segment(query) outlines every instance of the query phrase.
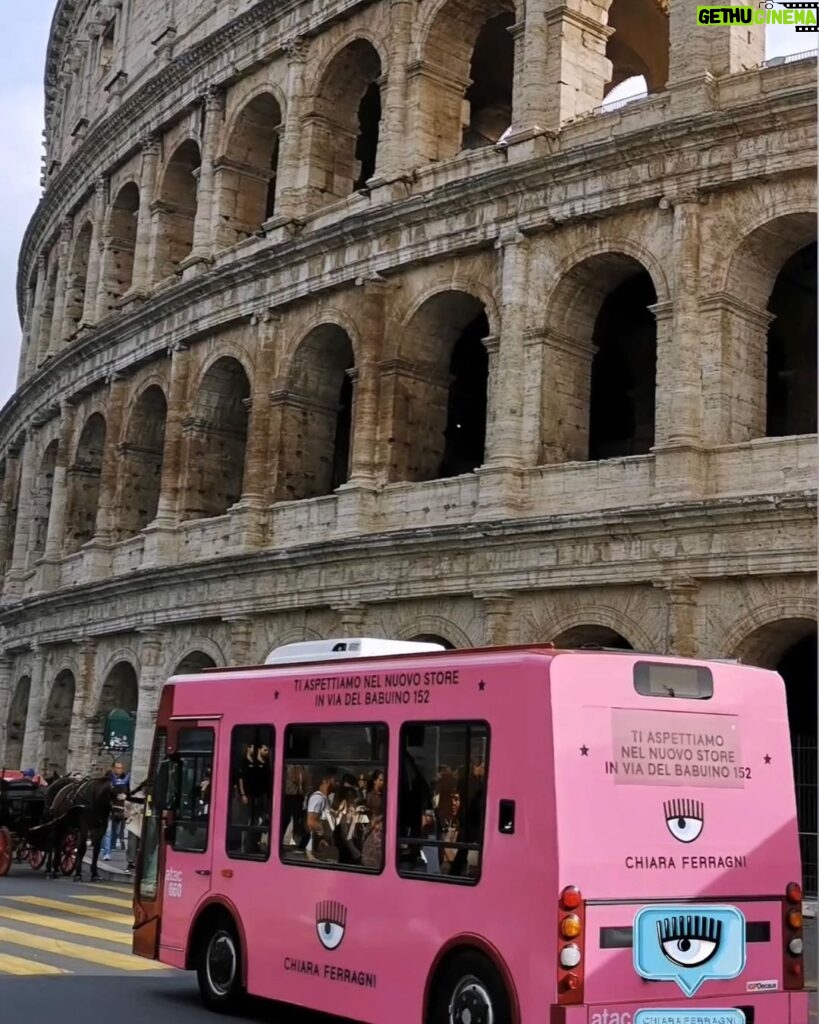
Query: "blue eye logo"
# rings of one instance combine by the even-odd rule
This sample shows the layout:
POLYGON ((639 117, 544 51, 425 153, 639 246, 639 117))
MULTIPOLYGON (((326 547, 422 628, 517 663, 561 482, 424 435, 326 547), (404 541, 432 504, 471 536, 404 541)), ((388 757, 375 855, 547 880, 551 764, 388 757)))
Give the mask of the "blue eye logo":
POLYGON ((706 980, 729 980, 741 974, 745 966, 745 917, 736 907, 703 904, 644 908, 635 915, 633 953, 635 971, 643 978, 656 981, 673 981, 690 999, 706 980))
POLYGON ((316 913, 316 929, 319 940, 326 949, 333 950, 339 947, 345 934, 347 913, 346 907, 341 903, 334 901, 323 901, 317 904, 316 913))
POLYGON ((704 821, 704 807, 701 801, 685 799, 674 799, 664 803, 664 812, 667 826, 672 836, 679 841, 685 843, 690 843, 696 840, 702 832, 704 821))

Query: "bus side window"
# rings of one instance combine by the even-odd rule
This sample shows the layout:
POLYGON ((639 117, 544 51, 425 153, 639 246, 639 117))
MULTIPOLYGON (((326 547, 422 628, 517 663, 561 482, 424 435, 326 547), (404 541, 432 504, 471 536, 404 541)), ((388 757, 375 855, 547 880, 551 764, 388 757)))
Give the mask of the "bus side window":
POLYGON ((282 862, 380 873, 383 868, 383 827, 387 798, 387 728, 382 724, 350 724, 340 725, 292 725, 285 731, 284 786, 280 832, 280 854, 282 862))
POLYGON ((226 838, 226 851, 229 858, 266 861, 269 857, 272 804, 274 729, 267 725, 243 725, 234 727, 231 734, 230 781, 228 800, 228 824, 226 838))
POLYGON ((177 745, 177 757, 179 768, 178 804, 175 816, 175 830, 172 846, 176 851, 201 853, 207 851, 210 810, 214 741, 213 729, 180 729, 177 745))
POLYGON ((398 811, 398 871, 403 877, 476 884, 480 875, 485 822, 489 735, 488 725, 481 722, 406 723, 400 733, 400 781, 398 811))

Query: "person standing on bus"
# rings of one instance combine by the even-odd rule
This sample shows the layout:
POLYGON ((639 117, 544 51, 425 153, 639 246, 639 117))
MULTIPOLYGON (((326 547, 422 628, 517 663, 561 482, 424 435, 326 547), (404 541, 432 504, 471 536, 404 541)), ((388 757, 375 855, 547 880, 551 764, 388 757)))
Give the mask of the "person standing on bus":
MULTIPOLYGON (((482 818, 485 799, 485 765, 483 757, 475 757, 471 762, 469 775, 467 776, 465 801, 461 800, 460 804, 466 803, 466 810, 463 819, 464 828, 460 837, 460 842, 475 842, 482 830, 482 818)), ((460 876, 464 874, 468 865, 469 850, 462 848, 457 851, 451 863, 449 875, 460 876)))
POLYGON ((286 845, 299 845, 304 832, 304 822, 305 798, 308 780, 306 771, 303 765, 288 764, 286 768, 285 793, 282 820, 282 843, 286 842, 286 836, 289 829, 290 835, 290 842, 286 845))
POLYGON ((331 849, 331 842, 333 826, 328 823, 328 816, 330 812, 330 799, 336 787, 336 780, 335 773, 327 771, 323 774, 317 789, 310 796, 307 803, 307 828, 309 837, 306 848, 307 860, 327 859, 331 849))

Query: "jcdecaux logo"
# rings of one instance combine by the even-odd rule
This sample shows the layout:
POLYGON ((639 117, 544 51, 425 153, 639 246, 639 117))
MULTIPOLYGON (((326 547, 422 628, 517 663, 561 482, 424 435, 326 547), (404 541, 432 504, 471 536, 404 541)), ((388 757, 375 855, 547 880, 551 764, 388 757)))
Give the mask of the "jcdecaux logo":
POLYGON ((792 25, 796 31, 807 32, 819 32, 817 13, 819 9, 819 2, 795 2, 776 5, 768 0, 755 5, 735 6, 696 6, 696 16, 698 24, 715 26, 765 24, 792 25))

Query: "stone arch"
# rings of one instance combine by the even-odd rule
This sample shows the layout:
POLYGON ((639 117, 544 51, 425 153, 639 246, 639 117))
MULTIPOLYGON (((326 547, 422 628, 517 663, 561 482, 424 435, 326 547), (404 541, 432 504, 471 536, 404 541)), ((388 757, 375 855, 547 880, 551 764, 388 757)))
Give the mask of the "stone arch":
POLYGON ((219 247, 228 247, 261 231, 263 224, 275 215, 280 139, 283 128, 283 104, 268 86, 247 100, 233 118, 227 133, 224 152, 218 162, 217 198, 219 214, 217 231, 219 247))
POLYGON ((286 394, 282 402, 279 494, 286 500, 309 498, 329 494, 346 482, 349 477, 353 420, 353 383, 351 375, 355 360, 353 343, 345 330, 336 323, 326 322, 313 327, 301 340, 292 357, 287 379, 286 394))
POLYGON ((138 219, 140 207, 140 190, 135 181, 129 181, 121 186, 111 206, 107 221, 105 245, 104 278, 107 306, 109 310, 115 308, 117 301, 129 291, 133 284, 134 262, 138 219))
POLYGON ((45 710, 45 715, 41 723, 42 731, 42 745, 41 770, 46 777, 55 772, 59 775, 64 775, 67 768, 70 751, 68 747, 76 688, 75 677, 70 669, 64 668, 56 676, 49 695, 45 710))
POLYGON ((83 322, 85 309, 89 262, 93 240, 93 225, 90 220, 86 220, 76 237, 71 258, 68 278, 66 286, 65 319, 69 336, 73 335, 83 322))
POLYGON ((571 627, 554 636, 551 641, 556 647, 565 649, 580 648, 588 646, 632 650, 633 646, 623 635, 616 630, 609 627, 596 624, 583 624, 571 627))
POLYGON ((358 35, 332 54, 319 74, 311 106, 305 118, 309 193, 311 204, 316 208, 341 199, 362 188, 376 174, 381 116, 381 94, 380 83, 383 66, 377 47, 368 39, 358 35))
POLYGON ((208 659, 208 663, 215 666, 227 664, 227 660, 220 645, 208 637, 204 636, 194 636, 186 642, 175 647, 165 661, 165 676, 169 677, 179 672, 179 666, 192 654, 208 659))
POLYGON ((106 436, 106 421, 100 413, 95 412, 86 420, 78 442, 74 462, 68 470, 68 489, 65 535, 65 551, 70 554, 92 539, 95 534, 101 483, 101 476, 106 436))
POLYGON ((802 209, 776 213, 766 210, 747 231, 727 261, 719 287, 734 301, 726 311, 727 321, 723 330, 723 357, 731 395, 730 440, 741 441, 756 437, 816 432, 816 213, 802 209))
POLYGON ((488 354, 482 342, 491 332, 485 304, 472 293, 452 290, 435 292, 414 310, 402 331, 398 358, 383 382, 393 418, 391 430, 389 480, 423 481, 470 472, 482 464, 485 452, 487 412, 488 354))
MULTIPOLYGON (((451 620, 443 616, 433 615, 426 615, 415 618, 395 632, 396 639, 403 640, 417 640, 422 637, 427 638, 437 637, 440 641, 444 642, 457 649, 467 649, 477 646, 473 640, 466 631, 451 620)), ((439 642, 434 639, 428 642, 439 642)))
POLYGON ((158 384, 151 383, 140 392, 128 419, 122 453, 119 512, 117 517, 116 534, 118 539, 125 539, 139 533, 156 517, 159 501, 167 410, 167 403, 164 391, 158 384))
POLYGON ((8 513, 8 521, 6 542, 4 548, 0 547, 0 561, 3 567, 3 573, 10 567, 12 558, 18 518, 19 502, 20 474, 19 465, 16 460, 12 461, 11 452, 8 459, 4 460, 2 482, 4 493, 10 494, 10 501, 8 513))
POLYGON ((58 439, 54 439, 45 448, 34 483, 32 498, 31 541, 29 549, 30 558, 32 562, 43 556, 45 551, 50 513, 53 494, 53 484, 59 445, 58 439))
POLYGON ((208 654, 200 650, 192 650, 177 664, 172 674, 177 675, 191 674, 199 672, 206 668, 214 668, 217 664, 215 660, 208 654))
POLYGON ((606 56, 612 63, 612 77, 606 88, 608 92, 630 77, 642 76, 645 80, 648 93, 653 93, 664 89, 668 78, 669 66, 669 18, 667 10, 653 0, 612 0, 608 13, 608 25, 615 33, 609 38, 606 49, 606 56))
POLYGON ((407 639, 412 642, 430 643, 439 644, 448 649, 455 649, 455 645, 446 638, 434 633, 423 633, 416 635, 412 635, 407 639))
POLYGON ((22 767, 21 763, 31 689, 31 676, 23 675, 18 679, 10 705, 7 722, 5 755, 3 767, 16 770, 22 767))
POLYGON ((184 428, 186 450, 183 519, 209 518, 224 514, 241 499, 246 452, 250 390, 248 374, 240 361, 232 356, 218 355, 210 364, 201 377, 193 407, 193 415, 184 428))
POLYGON ((124 710, 136 716, 139 694, 138 673, 131 659, 116 660, 104 675, 95 710, 91 720, 93 746, 98 749, 102 747, 106 717, 112 711, 118 709, 124 710))
POLYGON ((734 652, 742 661, 779 672, 785 685, 791 739, 803 875, 803 885, 807 897, 815 900, 817 893, 817 690, 816 682, 817 641, 816 608, 805 615, 785 618, 781 609, 778 618, 771 608, 769 621, 750 630, 737 646, 734 652))
POLYGON ((618 248, 596 249, 564 269, 547 302, 541 443, 541 462, 581 461, 647 454, 654 444, 657 343, 656 321, 651 308, 665 291, 663 279, 648 262, 618 248))
POLYGON ((514 43, 509 30, 515 22, 515 5, 509 0, 447 0, 435 12, 423 37, 417 81, 420 94, 416 103, 430 126, 419 141, 423 160, 446 160, 465 148, 478 148, 496 143, 512 122, 512 96, 514 72, 514 43))
POLYGON ((56 296, 57 278, 57 262, 53 250, 49 255, 47 277, 43 297, 42 309, 38 331, 37 366, 41 365, 50 355, 49 351, 53 322, 53 316, 56 296))
POLYGON ((197 210, 197 194, 199 174, 201 166, 201 155, 198 143, 189 138, 178 145, 168 161, 163 174, 159 195, 158 213, 156 227, 156 252, 153 273, 154 280, 160 280, 178 273, 181 264, 190 254, 193 247, 194 226, 197 210))
MULTIPOLYGON (((575 643, 575 638, 584 638, 582 642, 591 643, 600 642, 592 637, 592 631, 598 631, 601 639, 621 637, 634 651, 649 652, 657 649, 657 645, 643 628, 632 618, 617 608, 595 602, 591 609, 578 608, 556 617, 546 617, 539 621, 533 618, 529 620, 528 630, 530 642, 538 643, 563 641, 567 638, 575 643)), ((522 638, 521 642, 528 642, 522 638)))

